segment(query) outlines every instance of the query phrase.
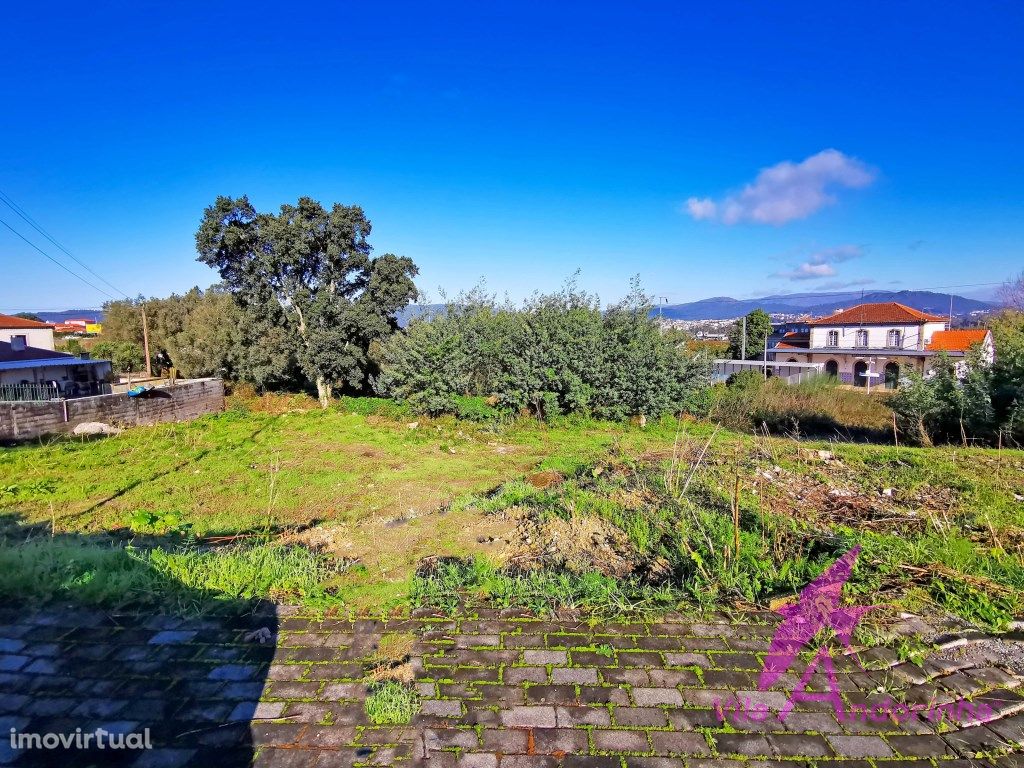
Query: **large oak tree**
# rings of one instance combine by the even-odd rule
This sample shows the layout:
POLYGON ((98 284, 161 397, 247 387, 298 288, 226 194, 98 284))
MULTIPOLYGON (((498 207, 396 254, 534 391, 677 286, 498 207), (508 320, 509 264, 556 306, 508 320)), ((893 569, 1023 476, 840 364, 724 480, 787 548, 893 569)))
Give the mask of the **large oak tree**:
POLYGON ((271 317, 286 330, 303 373, 316 387, 321 406, 326 407, 336 386, 362 387, 367 375, 369 344, 397 329, 396 313, 417 295, 413 279, 418 271, 411 259, 390 254, 373 257, 367 239, 372 226, 360 207, 335 204, 329 211, 312 198, 301 197, 295 205, 283 204, 277 214, 257 212, 245 196, 237 199, 221 196, 207 209, 195 238, 200 261, 215 268, 241 307, 246 321, 261 324, 271 317))

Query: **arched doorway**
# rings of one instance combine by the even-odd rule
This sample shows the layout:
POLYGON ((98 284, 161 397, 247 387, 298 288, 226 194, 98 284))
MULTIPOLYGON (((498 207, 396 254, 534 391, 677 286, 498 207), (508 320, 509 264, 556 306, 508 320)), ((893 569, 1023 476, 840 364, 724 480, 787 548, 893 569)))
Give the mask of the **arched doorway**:
POLYGON ((825 364, 825 374, 834 378, 838 378, 839 374, 838 363, 836 360, 828 360, 825 364))
POLYGON ((867 376, 868 366, 865 361, 856 361, 854 368, 854 385, 858 387, 865 387, 867 384, 867 376))
POLYGON ((895 389, 898 385, 900 373, 898 364, 894 362, 890 362, 885 365, 884 372, 885 387, 888 389, 895 389))

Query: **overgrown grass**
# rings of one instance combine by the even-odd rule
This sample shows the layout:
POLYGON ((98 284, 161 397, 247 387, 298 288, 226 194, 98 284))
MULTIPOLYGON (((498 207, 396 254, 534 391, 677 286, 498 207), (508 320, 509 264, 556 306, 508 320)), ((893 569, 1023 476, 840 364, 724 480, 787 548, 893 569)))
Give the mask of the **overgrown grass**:
POLYGON ((539 615, 549 615, 561 610, 574 611, 602 618, 653 614, 676 607, 684 597, 682 590, 670 585, 654 587, 637 579, 618 579, 595 572, 576 574, 546 570, 511 572, 501 569, 484 557, 466 559, 448 559, 435 563, 429 570, 416 576, 410 598, 415 606, 435 608, 450 613, 482 606, 525 609, 539 615))
POLYGON ((888 394, 881 392, 868 393, 841 387, 833 377, 821 376, 791 386, 772 378, 765 382, 758 372, 740 374, 734 384, 715 387, 712 418, 739 430, 762 429, 764 424, 773 434, 882 441, 892 441, 892 411, 886 404, 888 394))
POLYGON ((642 428, 575 417, 540 423, 417 419, 415 430, 390 400, 357 399, 332 409, 237 409, 191 422, 136 429, 102 440, 62 439, 0 451, 0 510, 10 515, 11 532, 0 537, 0 592, 32 600, 65 599, 104 605, 165 602, 184 609, 261 598, 380 613, 406 601, 450 610, 487 604, 549 613, 566 609, 602 616, 653 613, 675 607, 764 606, 777 597, 793 594, 855 543, 864 548, 849 589, 859 602, 939 607, 983 626, 1001 627, 1021 613, 1024 585, 1024 452, 798 442, 719 431, 700 463, 695 458, 715 428, 705 423, 667 419, 642 428), (517 536, 516 525, 499 512, 524 508, 537 520, 596 518, 620 531, 629 543, 636 568, 625 577, 547 567, 527 571, 502 567, 499 548, 485 542, 517 536), (816 507, 813 495, 785 500, 791 483, 817 483, 824 489, 880 500, 883 488, 902 496, 896 522, 868 527, 816 507), (523 479, 538 470, 557 470, 565 481, 540 490, 523 479), (684 454, 694 474, 685 494, 680 487, 689 465, 672 475, 666 466, 684 454), (804 457, 820 448, 836 455, 828 467, 804 457), (214 546, 213 534, 242 535, 234 545, 214 546), (741 481, 736 528, 731 506, 737 476, 741 481), (293 529, 312 523, 312 539, 293 529), (54 535, 24 535, 29 525, 54 535), (414 575, 425 558, 437 562, 414 575), (916 497, 939 499, 921 507, 916 497))
POLYGON ((376 725, 401 725, 408 724, 419 709, 418 697, 413 689, 396 681, 389 680, 372 685, 364 703, 365 711, 370 722, 376 725))
POLYGON ((191 547, 146 549, 112 543, 95 543, 73 537, 39 537, 25 541, 4 540, 0 545, 0 594, 31 602, 68 601, 82 604, 116 606, 159 606, 163 609, 198 613, 226 605, 260 598, 302 602, 308 605, 328 607, 339 602, 331 592, 330 583, 344 570, 346 564, 299 547, 264 545, 231 546, 205 552, 191 547))

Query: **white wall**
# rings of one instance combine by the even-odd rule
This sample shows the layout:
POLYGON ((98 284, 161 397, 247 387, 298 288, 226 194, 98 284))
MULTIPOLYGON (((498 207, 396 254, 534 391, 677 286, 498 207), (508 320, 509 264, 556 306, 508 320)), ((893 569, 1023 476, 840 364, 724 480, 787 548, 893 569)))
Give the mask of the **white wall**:
POLYGON ((23 335, 27 337, 27 346, 43 349, 54 350, 54 337, 52 328, 24 328, 20 329, 0 328, 0 341, 10 342, 12 337, 18 335, 23 335))
POLYGON ((811 330, 810 345, 813 349, 827 347, 828 332, 835 330, 839 333, 838 349, 851 349, 855 346, 857 331, 862 329, 868 332, 868 348, 881 349, 888 347, 888 331, 895 329, 901 331, 901 343, 900 348, 910 350, 923 349, 934 331, 945 329, 945 323, 927 323, 922 325, 908 325, 900 324, 855 326, 851 325, 839 326, 813 326, 811 330))

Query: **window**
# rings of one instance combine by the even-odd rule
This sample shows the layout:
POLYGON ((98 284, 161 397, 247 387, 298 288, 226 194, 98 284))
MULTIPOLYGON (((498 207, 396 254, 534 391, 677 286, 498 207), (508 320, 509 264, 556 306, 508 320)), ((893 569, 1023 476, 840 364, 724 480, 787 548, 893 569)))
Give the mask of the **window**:
POLYGON ((902 335, 900 330, 896 329, 890 329, 887 334, 887 346, 891 348, 900 348, 902 345, 902 335))
POLYGON ((10 340, 11 350, 13 352, 24 351, 27 346, 27 335, 12 335, 10 340))
POLYGON ((855 338, 855 347, 868 347, 868 334, 867 330, 863 329, 859 329, 856 333, 855 338))
POLYGON ((826 346, 831 347, 838 347, 839 341, 839 332, 836 330, 829 330, 827 334, 826 346))
POLYGON ((825 365, 825 374, 834 378, 838 378, 839 374, 839 369, 837 360, 828 360, 825 365))

